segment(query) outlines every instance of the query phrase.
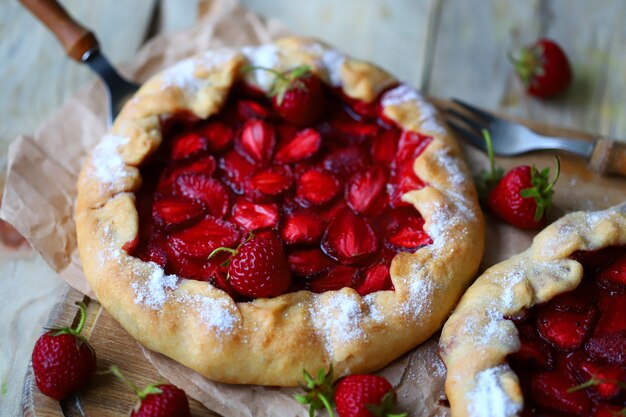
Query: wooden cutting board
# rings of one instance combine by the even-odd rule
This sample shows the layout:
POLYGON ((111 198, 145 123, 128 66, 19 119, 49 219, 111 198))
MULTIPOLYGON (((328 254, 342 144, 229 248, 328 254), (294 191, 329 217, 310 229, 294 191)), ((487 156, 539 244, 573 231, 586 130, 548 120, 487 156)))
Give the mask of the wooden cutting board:
MULTIPOLYGON (((74 290, 68 289, 51 314, 46 328, 65 327, 77 319, 76 301, 85 301, 88 305, 88 314, 84 332, 97 353, 99 369, 105 369, 111 364, 117 364, 131 380, 140 386, 162 379, 155 368, 149 363, 138 345, 112 317, 96 302, 91 300, 74 290)), ((24 382, 22 405, 24 415, 30 417, 88 416, 93 417, 103 416, 118 417, 127 416, 135 401, 134 394, 128 391, 124 384, 110 376, 97 376, 82 392, 62 402, 55 401, 41 394, 35 384, 30 364, 24 382)), ((584 160, 562 153, 562 171, 554 201, 557 215, 574 210, 606 208, 626 200, 626 179, 603 177, 589 170, 584 160)), ((505 169, 524 164, 535 165, 539 167, 553 166, 553 153, 540 153, 513 158, 498 158, 497 163, 505 169)), ((542 133, 551 135, 592 140, 594 135, 523 121, 530 127, 542 133)), ((480 171, 487 161, 484 154, 464 145, 464 152, 469 164, 475 172, 480 171)), ((190 398, 193 417, 218 416, 190 398)), ((438 104, 445 107, 449 103, 439 100, 438 104)), ((485 259, 483 265, 488 264, 493 262, 485 259)))

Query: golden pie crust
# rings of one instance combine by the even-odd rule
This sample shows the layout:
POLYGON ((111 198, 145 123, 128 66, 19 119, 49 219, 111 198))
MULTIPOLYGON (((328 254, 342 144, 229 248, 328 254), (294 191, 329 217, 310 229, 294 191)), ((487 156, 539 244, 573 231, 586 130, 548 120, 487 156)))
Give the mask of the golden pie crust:
MULTIPOLYGON (((130 334, 147 347, 168 356, 211 379, 229 383, 292 386, 298 384, 304 368, 312 372, 333 365, 337 375, 375 371, 430 337, 441 325, 476 272, 484 251, 484 223, 472 181, 457 144, 440 120, 433 106, 411 87, 400 83, 375 65, 353 59, 312 39, 286 38, 267 45, 210 51, 182 62, 149 79, 123 109, 112 128, 88 158, 79 177, 76 216, 79 249, 84 271, 100 302, 130 334), (159 117, 187 110, 204 119, 219 111, 242 67, 251 64, 285 70, 305 63, 326 83, 342 89, 350 97, 370 103, 389 86, 397 85, 383 95, 384 114, 402 127, 434 138, 414 163, 414 171, 428 186, 405 194, 402 198, 416 207, 425 220, 425 229, 435 242, 412 253, 399 253, 393 260, 389 271, 396 291, 381 291, 361 297, 351 288, 317 294, 306 291, 285 294, 275 298, 236 303, 226 293, 206 283, 165 274, 159 266, 128 255, 122 246, 137 237, 139 220, 134 197, 142 182, 138 167, 161 144, 159 117)), ((247 80, 267 91, 270 81, 262 71, 243 72, 247 80)))
POLYGON ((609 246, 626 245, 626 203, 603 211, 570 213, 549 226, 535 237, 529 249, 486 270, 466 292, 443 328, 439 346, 441 356, 447 368, 446 389, 453 417, 478 416, 516 416, 523 409, 523 399, 517 376, 506 363, 506 356, 518 350, 520 342, 515 324, 503 317, 513 317, 537 304, 546 302, 557 295, 574 289, 580 284, 583 274, 582 264, 569 258, 576 250, 595 251, 609 246))

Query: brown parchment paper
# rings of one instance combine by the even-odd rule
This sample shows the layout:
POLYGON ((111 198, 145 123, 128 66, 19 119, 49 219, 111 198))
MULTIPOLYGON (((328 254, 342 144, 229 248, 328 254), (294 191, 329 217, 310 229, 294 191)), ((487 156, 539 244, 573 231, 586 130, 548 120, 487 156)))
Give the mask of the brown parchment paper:
MULTIPOLYGON (((103 88, 95 81, 63 105, 32 134, 18 137, 9 148, 7 176, 0 216, 14 226, 44 259, 69 285, 93 297, 78 260, 73 214, 77 179, 84 158, 104 134, 106 109, 103 88)), ((154 73, 179 60, 212 47, 254 44, 267 42, 287 32, 279 23, 262 19, 241 7, 236 0, 213 1, 212 8, 199 23, 187 31, 157 37, 144 46, 133 63, 123 69, 124 73, 134 80, 144 80, 154 73)), ((144 349, 146 356, 164 377, 180 387, 208 408, 226 416, 307 416, 305 408, 293 400, 294 389, 230 385, 215 383, 163 356, 144 349)), ((412 416, 448 416, 443 387, 445 369, 437 354, 438 334, 428 341, 381 371, 397 389, 400 405, 412 416)), ((483 269, 528 247, 533 235, 488 219, 487 245, 483 269)), ((611 196, 600 201, 584 201, 584 206, 576 206, 571 200, 564 204, 569 210, 603 208, 625 199, 624 195, 620 197, 611 196)), ((465 147, 466 156, 473 171, 477 172, 487 165, 484 154, 465 147)), ((577 185, 574 179, 559 188, 559 192, 567 195, 569 186, 573 192, 577 185)))

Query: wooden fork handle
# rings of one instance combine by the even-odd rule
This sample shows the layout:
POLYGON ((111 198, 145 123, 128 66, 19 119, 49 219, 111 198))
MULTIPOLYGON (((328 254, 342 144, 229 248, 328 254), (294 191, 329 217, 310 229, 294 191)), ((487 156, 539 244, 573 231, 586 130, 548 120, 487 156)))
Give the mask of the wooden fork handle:
POLYGON ((590 160, 590 165, 592 169, 604 175, 612 174, 626 176, 626 142, 618 142, 603 138, 598 138, 590 160))
POLYGON ((81 62, 81 59, 86 52, 94 48, 98 47, 98 42, 94 34, 89 30, 85 28, 75 21, 56 0, 19 0, 33 15, 50 29, 62 45, 68 56, 77 61, 81 62))

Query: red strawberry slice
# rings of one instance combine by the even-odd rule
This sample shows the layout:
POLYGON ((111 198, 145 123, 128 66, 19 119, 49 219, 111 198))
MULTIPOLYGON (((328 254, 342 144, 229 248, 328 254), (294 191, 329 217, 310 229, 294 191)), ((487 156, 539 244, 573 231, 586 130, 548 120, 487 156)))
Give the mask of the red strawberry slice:
POLYGON ((337 214, 346 209, 349 209, 344 199, 340 199, 324 210, 319 212, 320 218, 326 223, 328 223, 335 218, 337 214))
POLYGON ((570 351, 576 349, 582 345, 588 334, 590 329, 596 312, 595 308, 590 307, 583 313, 559 311, 546 307, 539 310, 537 314, 537 328, 540 335, 557 349, 570 351))
POLYGON ((240 239, 240 232, 236 226, 226 221, 210 217, 207 218, 186 229, 170 234, 168 238, 168 244, 178 253, 193 257, 202 258, 208 257, 214 249, 225 246, 230 247, 236 245, 240 239))
POLYGON ((244 199, 240 199, 233 205, 231 221, 238 224, 246 230, 251 231, 263 228, 272 228, 277 225, 279 218, 279 210, 277 204, 256 204, 244 199))
POLYGON ((296 133, 294 137, 280 146, 275 157, 275 162, 281 164, 287 164, 297 162, 311 157, 320 150, 321 142, 321 136, 314 128, 307 128, 296 133))
POLYGON ((588 415, 591 408, 591 402, 584 392, 578 391, 568 393, 568 390, 579 383, 567 373, 559 371, 540 373, 532 377, 530 396, 535 403, 550 410, 577 415, 588 415))
POLYGON ((534 327, 530 323, 526 323, 520 326, 519 330, 520 346, 519 350, 509 355, 509 360, 518 365, 523 369, 527 367, 538 370, 547 370, 552 366, 553 360, 552 348, 543 342, 536 336, 534 327))
POLYGON ((572 254, 571 258, 581 263, 582 264, 586 274, 591 274, 598 271, 602 267, 606 265, 613 260, 620 251, 620 247, 610 247, 595 251, 577 251, 572 254))
POLYGON ((148 243, 148 244, 142 252, 137 255, 142 260, 146 262, 153 262, 160 266, 160 267, 165 268, 168 260, 167 258, 167 254, 163 248, 157 243, 152 241, 148 243))
POLYGON ((594 377, 602 381, 602 382, 595 386, 587 388, 587 392, 590 392, 595 397, 601 400, 609 400, 617 397, 620 393, 621 389, 617 383, 611 381, 624 381, 626 378, 626 370, 615 367, 607 367, 599 365, 589 361, 583 361, 578 368, 580 378, 582 381, 586 381, 594 377))
POLYGON ((254 172, 255 166, 249 162, 241 155, 237 151, 232 150, 225 155, 220 161, 220 167, 224 174, 224 180, 236 194, 242 194, 244 190, 244 185, 247 178, 254 172))
POLYGON ((163 228, 167 229, 186 224, 199 218, 204 212, 202 205, 192 200, 165 197, 165 198, 156 199, 153 203, 152 212, 155 223, 163 228))
POLYGON ((333 261, 325 255, 318 249, 312 249, 310 250, 299 250, 291 252, 288 256, 288 261, 293 272, 298 275, 306 277, 315 275, 334 265, 333 261))
POLYGON ((203 174, 183 174, 176 179, 176 184, 179 194, 190 199, 201 201, 207 209, 209 214, 215 217, 222 218, 226 215, 230 206, 229 197, 226 189, 221 182, 203 174))
POLYGON ((393 289, 393 284, 390 277, 388 265, 381 263, 371 267, 364 272, 364 279, 355 289, 359 295, 364 296, 371 293, 379 291, 389 290, 393 289))
POLYGON ((585 345, 585 349, 593 359, 620 366, 626 366, 626 330, 618 332, 596 336, 589 339, 585 345))
POLYGON ((208 151, 209 147, 208 141, 202 134, 196 131, 192 131, 190 132, 183 133, 174 137, 171 147, 171 158, 175 160, 189 157, 199 153, 208 151))
POLYGON ((353 174, 370 165, 368 153, 363 148, 354 146, 336 149, 325 157, 323 162, 324 168, 335 174, 341 178, 348 178, 353 174))
POLYGON ((298 180, 297 185, 297 198, 299 203, 305 207, 321 205, 329 202, 340 192, 340 186, 339 182, 332 174, 314 169, 311 169, 302 174, 298 180))
POLYGON ((179 176, 186 173, 193 173, 204 174, 210 177, 215 172, 216 166, 216 162, 213 156, 207 155, 192 162, 182 165, 176 165, 165 170, 159 185, 159 190, 170 188, 178 177, 179 176))
POLYGON ((397 151, 400 134, 398 130, 394 129, 384 130, 383 133, 375 137, 373 140, 371 152, 372 152, 372 159, 384 166, 391 164, 395 157, 397 151))
POLYGON ((432 140, 432 138, 412 131, 405 130, 401 133, 395 160, 398 166, 407 164, 410 164, 411 170, 414 161, 424 150, 432 140))
POLYGON ((208 141, 208 148, 210 152, 216 153, 220 153, 226 150, 233 143, 235 135, 233 130, 223 122, 217 121, 211 121, 202 126, 200 129, 208 141))
POLYGON ((387 240, 390 244, 398 248, 405 249, 417 249, 426 245, 432 244, 433 242, 429 235, 423 230, 424 223, 424 219, 420 217, 409 217, 406 222, 401 225, 394 233, 390 234, 387 240))
POLYGON ((241 121, 245 121, 249 119, 267 119, 272 115, 272 111, 256 101, 243 99, 237 102, 237 111, 238 117, 241 121))
POLYGON ((626 252, 615 259, 612 262, 601 269, 596 276, 596 279, 602 287, 619 291, 626 291, 626 252))
POLYGON ((284 243, 289 245, 302 244, 313 244, 319 242, 319 241, 324 230, 324 223, 315 213, 303 211, 291 213, 285 216, 281 230, 281 236, 284 243))
POLYGON ((337 215, 331 222, 326 231, 322 240, 322 247, 326 254, 343 264, 351 265, 362 261, 373 254, 378 250, 378 241, 373 229, 365 219, 356 215, 349 210, 345 210, 337 214, 337 215))
POLYGON ((250 119, 244 123, 238 144, 243 153, 252 161, 260 163, 264 165, 271 160, 276 141, 274 128, 270 124, 258 119, 250 119))
MULTIPOLYGON (((562 311, 571 311, 580 313, 587 309, 589 304, 589 300, 585 297, 584 292, 581 287, 577 289, 577 290, 561 294, 553 298, 550 302, 553 307, 557 310, 562 311)), ((586 282, 580 283, 580 287, 584 286, 586 282)))
POLYGON ((358 271, 356 268, 342 265, 338 265, 331 268, 319 277, 313 279, 307 282, 305 288, 311 292, 320 293, 337 290, 346 287, 350 287, 353 283, 358 271))
POLYGON ((381 214, 387 206, 388 202, 388 197, 386 193, 386 176, 384 171, 379 167, 374 167, 355 174, 346 185, 345 194, 345 198, 348 205, 357 213, 372 216, 381 214))
POLYGON ((375 137, 380 132, 380 127, 376 124, 349 120, 339 119, 331 122, 332 136, 336 138, 343 143, 349 145, 359 145, 375 137))
POLYGON ((620 295, 608 296, 603 298, 600 304, 601 314, 595 329, 594 332, 594 336, 597 336, 626 330, 626 294, 618 294, 620 295))
POLYGON ((288 190, 293 184, 292 174, 288 167, 280 167, 276 166, 261 170, 254 174, 249 180, 247 186, 247 194, 256 201, 257 200, 264 200, 271 199, 279 196, 288 190))
POLYGON ((620 413, 623 407, 616 406, 614 405, 600 404, 593 410, 592 417, 616 417, 620 416, 620 413))

